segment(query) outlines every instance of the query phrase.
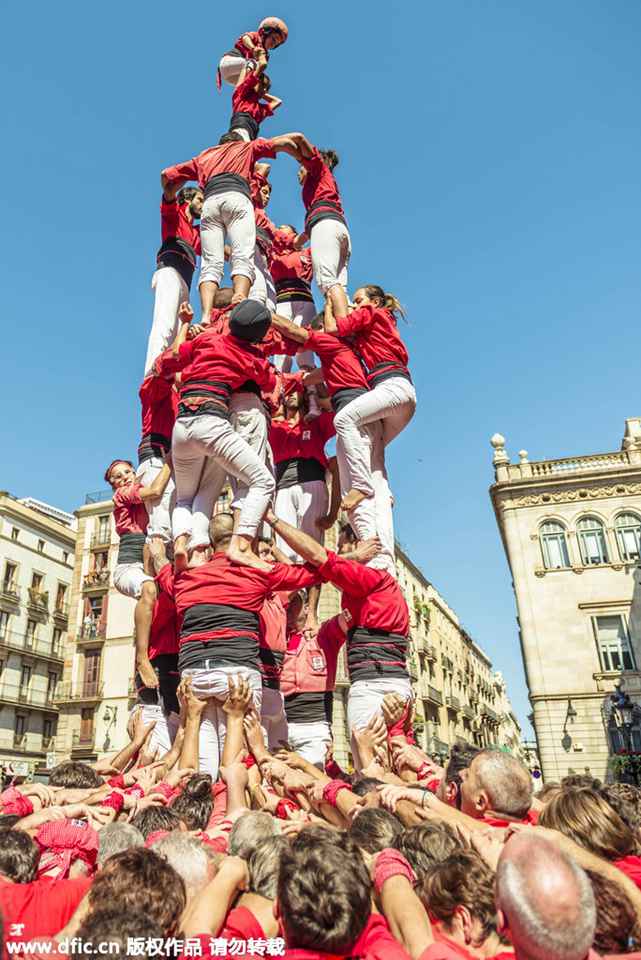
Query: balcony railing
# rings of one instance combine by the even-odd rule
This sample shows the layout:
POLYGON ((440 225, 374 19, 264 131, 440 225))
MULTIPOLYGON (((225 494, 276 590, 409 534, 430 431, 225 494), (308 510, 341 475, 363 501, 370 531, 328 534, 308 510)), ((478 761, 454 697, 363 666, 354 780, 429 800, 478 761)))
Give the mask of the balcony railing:
POLYGON ((436 649, 432 644, 425 642, 423 649, 426 659, 431 662, 435 662, 437 658, 437 653, 436 649))
POLYGON ((470 706, 464 705, 462 709, 463 714, 467 719, 472 720, 476 718, 476 712, 470 706))
POLYGON ((99 530, 92 535, 90 541, 90 549, 106 548, 111 545, 111 530, 109 527, 105 530, 99 530))
POLYGON ((453 663, 451 659, 445 655, 442 655, 441 662, 444 670, 449 670, 447 671, 453 672, 453 663))
POLYGON ((30 686, 25 686, 6 684, 0 684, 0 702, 38 707, 49 709, 56 709, 56 690, 43 690, 34 689, 30 686))
POLYGON ((65 683, 59 686, 55 698, 58 703, 83 702, 98 701, 102 699, 103 691, 103 683, 91 682, 81 682, 74 684, 65 683))
POLYGON ((482 709, 482 713, 489 721, 494 723, 498 723, 499 719, 499 715, 490 707, 488 705, 484 705, 482 709))
POLYGON ((432 686, 428 684, 424 685, 424 697, 429 701, 439 706, 443 704, 443 700, 441 692, 432 686))
POLYGON ((55 607, 53 611, 53 617, 58 620, 67 621, 69 613, 69 604, 66 602, 57 602, 55 607))
POLYGON ((104 589, 108 588, 110 581, 110 571, 106 568, 88 573, 84 578, 83 583, 83 590, 87 591, 92 590, 104 589))
POLYGON ((85 501, 85 505, 110 501, 113 496, 113 491, 110 489, 104 489, 102 490, 86 494, 85 501))
POLYGON ((407 658, 407 667, 410 677, 415 681, 418 677, 418 665, 416 660, 413 656, 407 658))
POLYGON ((80 642, 100 642, 104 641, 106 632, 106 623, 89 623, 87 624, 83 624, 78 634, 77 641, 80 642))
POLYGON ((16 631, 5 630, 0 636, 0 647, 4 647, 26 653, 30 653, 44 658, 62 661, 64 657, 61 646, 45 640, 37 638, 31 635, 19 633, 16 631))
POLYGON ((0 584, 0 598, 16 604, 20 602, 21 591, 19 586, 14 581, 8 581, 0 584))
POLYGON ((460 702, 458 698, 452 695, 445 696, 445 703, 448 708, 458 712, 460 709, 460 702))
POLYGON ((49 596, 48 592, 39 590, 38 588, 30 587, 28 590, 28 606, 31 612, 43 615, 48 614, 49 600, 49 596))

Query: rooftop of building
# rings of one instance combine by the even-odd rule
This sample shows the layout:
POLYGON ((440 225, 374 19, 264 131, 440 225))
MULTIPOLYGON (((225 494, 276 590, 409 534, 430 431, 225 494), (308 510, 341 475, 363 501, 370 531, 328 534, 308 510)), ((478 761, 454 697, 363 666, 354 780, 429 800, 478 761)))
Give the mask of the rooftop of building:
POLYGON ((74 515, 34 498, 16 498, 6 491, 0 491, 0 514, 8 514, 19 520, 37 527, 42 533, 54 535, 73 544, 76 537, 77 521, 74 515))

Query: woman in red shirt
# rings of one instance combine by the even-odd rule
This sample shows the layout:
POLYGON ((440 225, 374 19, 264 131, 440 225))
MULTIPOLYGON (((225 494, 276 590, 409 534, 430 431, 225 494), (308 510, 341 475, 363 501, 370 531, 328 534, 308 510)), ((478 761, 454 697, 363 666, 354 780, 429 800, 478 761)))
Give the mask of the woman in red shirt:
POLYGON ((242 70, 232 96, 232 115, 229 129, 238 131, 246 142, 255 139, 259 134, 260 125, 263 120, 273 115, 276 109, 282 105, 282 100, 270 94, 271 80, 264 71, 267 63, 266 54, 262 51, 255 66, 245 65, 242 70))
POLYGON ((267 17, 261 22, 257 31, 253 31, 243 34, 235 43, 233 49, 224 54, 219 63, 217 74, 217 86, 220 91, 222 80, 231 84, 236 84, 242 70, 246 63, 253 66, 261 53, 268 58, 270 50, 274 49, 286 42, 288 35, 288 28, 284 21, 276 17, 267 17))
POLYGON ((348 339, 366 366, 369 391, 344 407, 335 420, 336 431, 343 443, 352 488, 343 502, 343 509, 351 509, 364 498, 376 496, 370 466, 363 454, 357 431, 365 425, 382 420, 384 446, 388 445, 405 427, 414 415, 416 404, 416 394, 408 368, 408 354, 398 332, 396 314, 402 312, 398 300, 377 285, 367 285, 357 290, 353 299, 355 310, 333 313, 329 303, 325 315, 325 331, 348 339))

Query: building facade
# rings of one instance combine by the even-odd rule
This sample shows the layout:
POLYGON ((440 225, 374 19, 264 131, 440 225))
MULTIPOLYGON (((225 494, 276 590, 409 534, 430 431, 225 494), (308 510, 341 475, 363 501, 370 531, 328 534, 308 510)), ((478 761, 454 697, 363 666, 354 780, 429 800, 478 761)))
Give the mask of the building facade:
MULTIPOLYGON (((589 771, 600 778, 609 775, 609 755, 624 744, 611 712, 606 707, 615 684, 621 683, 634 702, 641 696, 641 616, 639 562, 641 535, 641 419, 628 419, 620 451, 552 460, 530 461, 526 450, 519 453, 519 463, 511 463, 502 435, 493 436, 495 481, 489 492, 512 577, 522 654, 532 707, 538 752, 545 780, 557 780, 568 773, 589 771)), ((641 750, 641 729, 632 729, 634 747, 641 750)))
POLYGON ((30 774, 45 766, 47 755, 53 753, 57 736, 58 712, 57 697, 64 666, 75 549, 75 517, 37 500, 18 500, 5 492, 0 492, 0 765, 5 773, 30 774))
MULTIPOLYGON (((88 496, 88 502, 76 512, 78 527, 75 567, 71 592, 70 637, 64 681, 59 692, 60 712, 58 746, 61 757, 70 752, 77 758, 92 758, 120 748, 126 741, 126 726, 133 699, 133 601, 119 595, 112 585, 112 573, 116 562, 118 541, 111 517, 113 504, 106 493, 88 496)), ((397 548, 397 576, 410 608, 411 628, 410 654, 408 663, 417 700, 416 727, 418 742, 431 754, 444 758, 454 743, 482 746, 512 744, 515 721, 502 677, 493 672, 491 661, 463 628, 454 612, 401 548, 397 548)), ((339 660, 333 720, 335 758, 342 764, 350 762, 345 710, 349 685, 343 655, 339 660)), ((318 616, 323 621, 340 612, 340 594, 332 585, 323 585, 318 616)), ((336 528, 327 532, 327 547, 336 547, 336 528)))

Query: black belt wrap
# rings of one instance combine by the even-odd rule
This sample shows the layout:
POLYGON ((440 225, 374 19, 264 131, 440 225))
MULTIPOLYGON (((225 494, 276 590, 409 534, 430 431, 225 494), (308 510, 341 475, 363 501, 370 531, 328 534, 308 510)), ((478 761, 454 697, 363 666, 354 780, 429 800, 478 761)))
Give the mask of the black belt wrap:
POLYGON ((210 178, 205 185, 204 192, 205 199, 214 195, 230 191, 237 192, 242 194, 251 200, 251 194, 249 182, 243 177, 238 174, 232 173, 221 173, 210 178))
POLYGON ((318 200, 311 204, 306 212, 305 227, 307 234, 311 231, 312 227, 323 220, 331 219, 336 220, 346 225, 346 221, 344 216, 341 212, 339 205, 332 201, 326 200, 318 200))
POLYGON ((385 676, 408 677, 406 662, 408 637, 375 628, 355 627, 348 632, 347 655, 348 671, 351 682, 367 679, 375 679, 385 676))
POLYGON ((275 464, 276 482, 277 489, 284 489, 307 482, 316 481, 325 481, 325 469, 319 461, 314 458, 292 458, 275 464))
POLYGON ((331 725, 332 721, 333 697, 333 691, 315 691, 289 694, 284 699, 286 717, 288 722, 295 723, 305 723, 326 722, 331 725))
POLYGON ((239 111, 232 114, 230 122, 229 130, 232 131, 239 129, 245 129, 249 134, 251 140, 255 140, 258 136, 259 130, 259 124, 253 116, 247 112, 243 111, 239 111))
POLYGON ((365 388, 360 387, 356 388, 346 388, 336 391, 331 398, 332 409, 337 413, 353 400, 367 393, 369 391, 365 388))
POLYGON ((142 533, 124 533, 120 535, 120 540, 117 561, 118 564, 126 564, 142 562, 144 547, 146 539, 146 534, 142 533))
POLYGON ((196 265, 197 254, 193 246, 183 239, 171 236, 164 241, 158 251, 156 259, 157 267, 172 267, 178 272, 188 287, 190 287, 196 265))

